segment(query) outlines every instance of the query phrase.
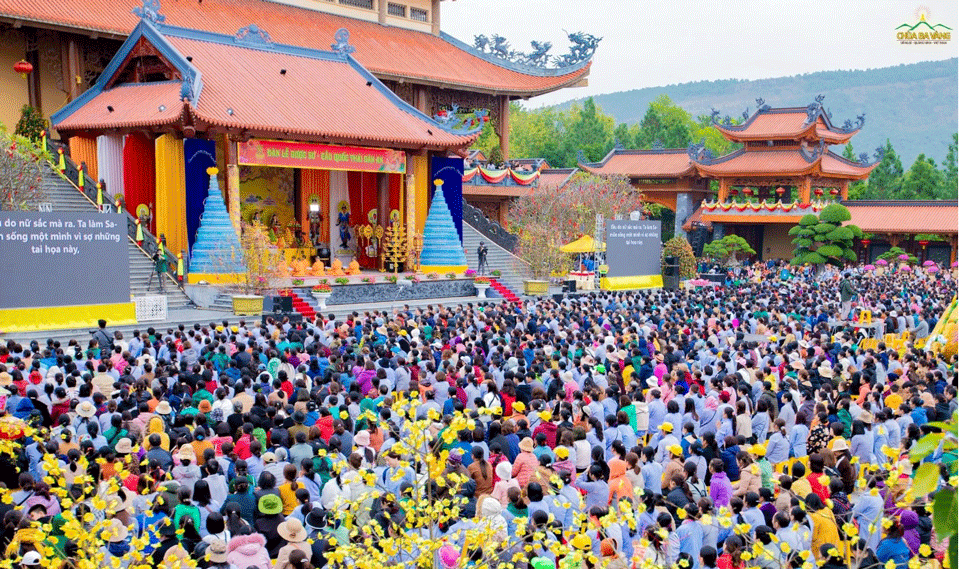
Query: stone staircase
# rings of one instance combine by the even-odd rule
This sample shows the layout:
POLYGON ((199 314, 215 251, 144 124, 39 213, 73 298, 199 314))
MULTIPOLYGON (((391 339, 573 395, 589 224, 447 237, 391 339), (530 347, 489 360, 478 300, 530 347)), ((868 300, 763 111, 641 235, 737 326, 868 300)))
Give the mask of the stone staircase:
MULTIPOLYGON (((77 190, 75 186, 65 179, 49 165, 43 164, 43 187, 46 194, 45 202, 49 204, 52 211, 82 211, 93 212, 97 211, 97 206, 77 190)), ((147 286, 154 267, 152 260, 133 240, 128 237, 128 252, 130 275, 130 287, 131 295, 138 296, 149 294, 159 294, 156 275, 152 284, 152 290, 147 291, 147 286)), ((191 307, 194 305, 171 276, 165 274, 164 290, 168 300, 168 309, 174 309, 191 307)))
MULTIPOLYGON (((480 241, 484 242, 488 248, 487 261, 490 271, 498 270, 502 273, 497 279, 499 283, 505 286, 518 296, 523 294, 523 281, 529 278, 529 268, 524 262, 510 252, 497 245, 468 223, 465 218, 463 225, 463 244, 466 251, 468 267, 473 270, 477 270, 477 258, 476 251, 480 241)), ((487 292, 494 292, 496 288, 492 287, 487 292)))

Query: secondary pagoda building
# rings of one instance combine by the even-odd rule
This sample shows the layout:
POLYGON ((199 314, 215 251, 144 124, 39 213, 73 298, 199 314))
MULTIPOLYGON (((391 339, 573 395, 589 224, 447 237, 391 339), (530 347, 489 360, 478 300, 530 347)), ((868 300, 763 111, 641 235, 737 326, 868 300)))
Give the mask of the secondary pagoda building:
POLYGON ((739 149, 720 157, 715 156, 702 144, 691 144, 687 149, 613 150, 601 163, 581 165, 594 173, 626 175, 652 201, 666 206, 676 212, 675 230, 678 234, 702 225, 711 225, 715 239, 731 232, 743 236, 762 258, 789 258, 792 248, 787 231, 804 215, 817 212, 829 201, 846 199, 850 182, 867 178, 880 157, 862 154, 857 162, 848 160, 831 150, 831 146, 847 143, 864 125, 864 115, 837 125, 819 97, 805 107, 772 108, 761 99, 757 100, 758 109, 738 124, 728 118, 720 122, 715 111, 713 117, 714 125, 729 141, 742 145, 739 149))

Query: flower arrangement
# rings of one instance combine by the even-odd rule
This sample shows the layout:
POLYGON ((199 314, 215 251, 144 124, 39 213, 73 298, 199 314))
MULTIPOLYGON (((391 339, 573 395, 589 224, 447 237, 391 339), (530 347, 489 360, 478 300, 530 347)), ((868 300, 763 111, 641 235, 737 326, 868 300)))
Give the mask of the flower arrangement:
POLYGON ((340 277, 334 280, 336 284, 345 285, 349 283, 349 279, 345 277, 340 277))
POLYGON ((474 284, 477 285, 489 285, 491 280, 487 277, 480 276, 474 278, 474 284))
POLYGON ((475 276, 477 273, 475 270, 469 269, 464 272, 464 276, 471 277, 475 276))
POLYGON ((494 270, 490 272, 493 277, 500 277, 502 274, 503 273, 499 270, 494 270))
POLYGON ((329 284, 323 283, 319 283, 312 288, 312 292, 319 293, 328 293, 332 292, 332 288, 329 284))
POLYGON ((409 274, 404 276, 404 279, 407 280, 414 282, 420 282, 415 274, 409 274))
POLYGON ((372 283, 374 282, 374 278, 372 277, 362 277, 361 280, 361 282, 366 283, 372 283))
POLYGON ((300 278, 296 278, 292 280, 292 285, 295 286, 301 286, 304 284, 304 280, 300 278))
POLYGON ((446 277, 451 280, 456 278, 456 273, 452 272, 450 272, 446 274, 446 277))
POLYGON ((392 284, 396 284, 399 278, 395 275, 388 275, 385 280, 390 283, 392 284))
POLYGON ((433 272, 426 274, 426 277, 431 280, 435 280, 439 278, 439 276, 437 273, 433 272))

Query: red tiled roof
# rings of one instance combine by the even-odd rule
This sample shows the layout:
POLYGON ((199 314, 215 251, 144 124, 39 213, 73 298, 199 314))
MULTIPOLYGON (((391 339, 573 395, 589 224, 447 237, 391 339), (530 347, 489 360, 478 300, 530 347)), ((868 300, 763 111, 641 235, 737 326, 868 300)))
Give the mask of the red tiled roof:
POLYGON ((600 162, 592 164, 580 164, 581 168, 591 173, 603 175, 611 175, 616 174, 630 177, 649 178, 672 178, 679 177, 693 173, 693 166, 685 149, 653 150, 631 150, 615 149, 600 162))
MULTIPOLYGON (((239 45, 214 34, 181 37, 191 31, 165 27, 164 38, 182 56, 189 57, 202 76, 202 89, 195 105, 187 107, 198 127, 215 126, 261 134, 270 133, 282 138, 306 137, 328 141, 396 147, 431 148, 464 147, 479 135, 451 133, 404 103, 354 62, 333 55, 313 52, 307 55, 278 49, 266 50, 239 45)), ((127 118, 140 117, 139 125, 158 125, 160 118, 173 123, 183 109, 184 103, 179 103, 180 83, 166 82, 148 86, 122 86, 102 91, 54 126, 61 132, 84 128, 93 130, 129 126, 115 121, 114 115, 127 118), (147 103, 150 93, 170 98, 165 116, 157 117, 157 103, 147 103), (144 95, 127 99, 126 93, 144 95)))
POLYGON ((831 151, 827 151, 820 160, 820 168, 824 173, 842 176, 854 177, 860 179, 866 178, 877 164, 874 164, 866 166, 851 162, 837 155, 831 151))
POLYGON ((844 201, 844 205, 849 209, 852 218, 849 223, 857 225, 866 233, 909 233, 958 234, 958 206, 956 201, 844 201))
POLYGON ((538 183, 538 187, 543 188, 547 187, 560 189, 564 187, 578 170, 577 168, 563 168, 557 169, 545 168, 540 171, 540 177, 538 183))
MULTIPOLYGON (((269 33, 274 42, 322 50, 328 50, 337 29, 346 28, 356 49, 354 56, 366 68, 381 78, 404 78, 431 84, 464 87, 470 90, 529 96, 553 91, 578 82, 589 73, 589 64, 563 75, 547 76, 517 71, 486 60, 457 46, 443 38, 427 33, 350 18, 263 0, 235 0, 177 1, 165 0, 160 10, 168 25, 232 35, 247 25, 258 24, 269 33)), ((140 0, 85 0, 80 4, 51 0, 0 0, 0 18, 60 28, 73 28, 120 36, 127 36, 140 20, 131 11, 142 4, 140 0)))
POLYGON ((830 127, 822 117, 818 118, 815 124, 807 124, 807 112, 805 108, 789 108, 761 111, 750 117, 744 125, 735 127, 726 126, 722 124, 715 124, 716 128, 727 138, 734 141, 757 140, 793 139, 808 135, 812 135, 824 139, 831 144, 845 143, 858 131, 854 130, 847 133, 838 132, 830 127))
POLYGON ((728 176, 737 175, 742 176, 780 174, 792 175, 811 174, 823 174, 832 178, 863 179, 869 175, 875 165, 865 166, 850 162, 830 151, 825 152, 813 162, 807 160, 799 148, 779 150, 775 149, 739 150, 713 163, 697 164, 696 168, 703 176, 728 176))
POLYGON ((177 123, 181 118, 184 106, 180 99, 181 82, 167 82, 123 85, 102 93, 78 111, 56 125, 60 131, 98 130, 110 128, 132 128, 146 126, 155 126, 177 123))
POLYGON ((727 159, 711 164, 697 164, 696 168, 702 175, 760 175, 781 173, 798 174, 813 172, 816 167, 816 162, 808 162, 796 148, 788 150, 762 150, 750 151, 740 150, 733 153, 727 159))

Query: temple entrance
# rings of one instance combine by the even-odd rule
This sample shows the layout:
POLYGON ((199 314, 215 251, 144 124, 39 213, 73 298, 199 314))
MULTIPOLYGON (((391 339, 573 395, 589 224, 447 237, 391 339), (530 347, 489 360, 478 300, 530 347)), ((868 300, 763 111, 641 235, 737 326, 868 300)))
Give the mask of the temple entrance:
POLYGON ((402 193, 405 159, 402 152, 383 149, 336 147, 303 143, 252 140, 239 145, 240 215, 244 222, 265 232, 273 244, 283 251, 288 263, 321 262, 329 268, 337 259, 345 270, 354 261, 363 269, 384 269, 385 241, 393 237, 392 227, 404 219, 402 193), (334 168, 318 168, 329 164, 334 168))

